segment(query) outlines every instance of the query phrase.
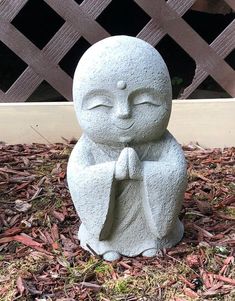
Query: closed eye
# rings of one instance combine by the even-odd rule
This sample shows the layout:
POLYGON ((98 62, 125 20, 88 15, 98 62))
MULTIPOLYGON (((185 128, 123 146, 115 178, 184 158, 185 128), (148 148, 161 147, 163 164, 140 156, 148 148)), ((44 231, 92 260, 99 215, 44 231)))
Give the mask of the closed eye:
POLYGON ((155 99, 154 95, 152 95, 147 93, 143 93, 141 94, 135 95, 132 100, 132 104, 135 105, 149 104, 151 105, 158 106, 162 105, 157 101, 159 100, 155 99))
POLYGON ((112 101, 108 96, 100 95, 93 95, 92 97, 88 97, 83 103, 83 109, 87 110, 91 110, 96 108, 99 107, 103 107, 112 108, 113 106, 112 101))

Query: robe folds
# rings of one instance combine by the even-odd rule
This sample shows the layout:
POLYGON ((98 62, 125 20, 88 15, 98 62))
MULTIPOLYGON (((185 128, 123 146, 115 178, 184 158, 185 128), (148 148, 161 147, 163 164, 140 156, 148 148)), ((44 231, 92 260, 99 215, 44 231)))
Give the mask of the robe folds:
POLYGON ((74 148, 70 157, 68 165, 68 183, 74 205, 82 223, 78 234, 82 247, 86 249, 92 249, 98 254, 102 255, 109 251, 116 251, 125 256, 135 256, 151 248, 161 249, 173 246, 182 239, 183 231, 183 226, 178 217, 181 207, 186 186, 186 164, 183 152, 180 146, 168 131, 160 140, 140 145, 127 146, 135 150, 141 163, 142 177, 139 181, 130 179, 119 181, 115 179, 115 165, 123 148, 116 147, 95 143, 84 134, 74 148))

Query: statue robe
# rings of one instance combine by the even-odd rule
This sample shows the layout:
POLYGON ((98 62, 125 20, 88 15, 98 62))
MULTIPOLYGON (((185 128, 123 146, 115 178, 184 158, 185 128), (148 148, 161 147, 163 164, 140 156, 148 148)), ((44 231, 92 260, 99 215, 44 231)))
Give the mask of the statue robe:
POLYGON ((181 206, 186 185, 186 164, 182 149, 170 133, 166 132, 164 136, 158 141, 130 147, 134 148, 141 162, 143 178, 139 180, 130 180, 116 181, 115 176, 115 165, 122 149, 101 144, 97 144, 84 135, 80 139, 72 152, 68 165, 68 184, 75 207, 82 223, 79 230, 79 238, 82 247, 86 249, 92 248, 97 254, 102 255, 109 251, 116 251, 125 256, 135 256, 146 250, 153 248, 159 249, 170 247, 181 240, 183 233, 183 226, 178 217, 181 206))

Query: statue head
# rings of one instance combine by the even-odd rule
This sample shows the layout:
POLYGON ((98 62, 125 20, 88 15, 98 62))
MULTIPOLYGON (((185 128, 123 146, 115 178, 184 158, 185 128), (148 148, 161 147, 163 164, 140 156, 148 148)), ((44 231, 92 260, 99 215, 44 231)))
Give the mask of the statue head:
POLYGON ((89 48, 81 58, 76 69, 73 84, 73 95, 77 117, 81 127, 87 136, 95 142, 110 145, 142 144, 148 142, 155 141, 161 137, 166 130, 170 115, 172 99, 171 84, 169 74, 166 66, 160 54, 149 44, 137 38, 126 36, 113 36, 100 41, 89 48))

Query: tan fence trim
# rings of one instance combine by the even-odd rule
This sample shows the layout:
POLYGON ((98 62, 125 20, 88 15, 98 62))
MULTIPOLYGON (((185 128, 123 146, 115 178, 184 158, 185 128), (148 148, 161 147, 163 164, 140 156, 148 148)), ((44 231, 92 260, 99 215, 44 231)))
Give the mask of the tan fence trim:
MULTIPOLYGON (((64 103, 18 103, 0 104, 0 140, 9 143, 30 143, 35 142, 46 143, 63 142, 62 136, 70 140, 72 137, 79 138, 81 134, 75 115, 72 103, 62 102, 64 103)), ((235 146, 235 99, 218 99, 216 100, 177 100, 173 101, 173 106, 169 129, 182 144, 187 144, 190 142, 197 142, 204 147, 216 147, 235 146)))

